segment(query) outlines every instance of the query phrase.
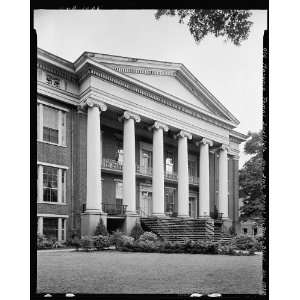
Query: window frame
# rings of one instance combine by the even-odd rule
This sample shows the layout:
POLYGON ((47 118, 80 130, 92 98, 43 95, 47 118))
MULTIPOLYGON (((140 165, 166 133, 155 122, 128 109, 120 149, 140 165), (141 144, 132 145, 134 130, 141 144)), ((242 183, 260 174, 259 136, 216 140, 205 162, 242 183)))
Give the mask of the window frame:
MULTIPOLYGON (((67 127, 66 129, 67 121, 67 114, 69 110, 59 106, 39 100, 37 102, 37 141, 40 142, 44 143, 58 146, 63 147, 67 147, 67 141, 66 143, 67 137, 67 127), (44 140, 44 121, 43 123, 44 115, 44 108, 45 106, 50 108, 56 110, 58 115, 57 117, 58 121, 57 128, 58 126, 57 132, 58 130, 58 138, 57 136, 58 141, 57 143, 52 141, 44 140)), ((55 129, 48 127, 46 128, 49 128, 49 132, 54 131, 55 129)))
POLYGON ((58 205, 66 205, 67 203, 67 195, 66 191, 67 187, 67 173, 68 167, 59 165, 39 162, 37 162, 38 167, 37 182, 37 203, 42 203, 58 205), (44 201, 44 167, 51 167, 56 169, 57 171, 57 202, 51 201, 44 201), (64 177, 64 183, 62 180, 64 177))

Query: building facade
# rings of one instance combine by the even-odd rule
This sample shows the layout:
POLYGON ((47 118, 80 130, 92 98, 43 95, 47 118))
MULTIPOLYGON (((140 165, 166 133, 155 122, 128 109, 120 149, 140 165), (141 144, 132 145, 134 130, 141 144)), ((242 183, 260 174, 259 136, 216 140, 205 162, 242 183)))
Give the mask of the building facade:
POLYGON ((73 63, 38 48, 37 55, 37 216, 38 232, 64 241, 74 235, 86 235, 93 234, 100 217, 107 226, 109 231, 120 229, 128 233, 141 217, 210 218, 222 217, 225 227, 239 232, 238 211, 238 170, 239 144, 245 140, 246 136, 233 130, 240 122, 181 64, 85 52, 73 63))

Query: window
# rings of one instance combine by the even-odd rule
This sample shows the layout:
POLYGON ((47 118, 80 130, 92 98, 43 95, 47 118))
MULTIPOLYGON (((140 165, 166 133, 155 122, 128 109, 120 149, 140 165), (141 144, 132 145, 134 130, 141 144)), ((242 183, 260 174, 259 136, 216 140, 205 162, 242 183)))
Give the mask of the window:
POLYGON ((38 125, 37 123, 38 133, 38 140, 58 145, 66 145, 66 112, 54 107, 39 103, 37 113, 38 113, 37 117, 38 125))
POLYGON ((246 234, 247 234, 247 228, 243 228, 243 233, 246 234))
POLYGON ((43 218, 43 236, 44 234, 47 238, 54 239, 58 240, 58 218, 43 218))
POLYGON ((46 202, 58 202, 58 178, 57 173, 58 169, 53 167, 45 166, 43 168, 43 201, 46 202))
POLYGON ((174 153, 170 152, 166 152, 166 173, 169 174, 173 174, 175 170, 174 167, 174 161, 175 161, 174 157, 174 153))
POLYGON ((116 199, 123 199, 123 182, 121 181, 116 181, 116 199))
POLYGON ((196 165, 195 161, 189 160, 188 159, 188 164, 189 176, 196 176, 196 165))
POLYGON ((123 165, 124 156, 124 152, 123 149, 118 149, 117 154, 117 160, 120 165, 123 165))
POLYGON ((57 203, 66 203, 66 170, 58 167, 48 165, 44 165, 38 164, 38 178, 37 182, 38 194, 38 202, 57 203))
POLYGON ((165 189, 165 211, 168 213, 173 213, 175 210, 175 188, 171 188, 167 187, 165 189))
POLYGON ((255 228, 254 226, 253 232, 254 236, 257 235, 257 231, 258 231, 256 226, 255 228))
POLYGON ((53 216, 50 215, 46 217, 38 216, 38 232, 43 235, 50 239, 52 239, 64 241, 66 240, 66 223, 67 219, 65 217, 53 216))

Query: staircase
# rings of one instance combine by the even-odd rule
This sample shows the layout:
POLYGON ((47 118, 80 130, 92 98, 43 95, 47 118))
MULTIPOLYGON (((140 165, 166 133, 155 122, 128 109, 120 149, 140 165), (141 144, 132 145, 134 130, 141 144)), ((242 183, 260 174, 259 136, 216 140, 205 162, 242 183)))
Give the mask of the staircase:
POLYGON ((188 218, 188 219, 169 217, 160 218, 154 217, 141 218, 141 224, 144 230, 153 232, 165 240, 172 241, 182 242, 186 239, 195 240, 193 241, 202 240, 214 239, 214 221, 211 219, 196 219, 188 218))
POLYGON ((228 233, 225 233, 222 228, 222 223, 224 223, 220 220, 215 220, 214 223, 214 241, 217 241, 221 243, 225 243, 231 240, 232 236, 228 233))

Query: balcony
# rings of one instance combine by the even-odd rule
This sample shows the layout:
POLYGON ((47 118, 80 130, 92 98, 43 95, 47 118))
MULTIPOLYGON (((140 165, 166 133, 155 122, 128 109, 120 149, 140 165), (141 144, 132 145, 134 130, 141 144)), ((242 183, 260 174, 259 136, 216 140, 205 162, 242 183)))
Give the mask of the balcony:
POLYGON ((124 216, 126 213, 127 205, 111 204, 107 203, 103 203, 102 205, 103 211, 109 215, 120 216, 124 216))
MULTIPOLYGON (((110 171, 114 173, 122 173, 123 166, 117 161, 112 159, 104 158, 102 160, 102 169, 105 170, 110 171)), ((144 177, 144 176, 148 177, 152 177, 152 168, 143 166, 137 164, 136 167, 136 175, 144 177)), ((166 172, 165 170, 164 176, 165 180, 170 181, 177 182, 178 178, 177 177, 177 173, 173 172, 166 172)), ((189 176, 189 184, 194 185, 198 185, 199 183, 199 178, 195 176, 189 176)))

